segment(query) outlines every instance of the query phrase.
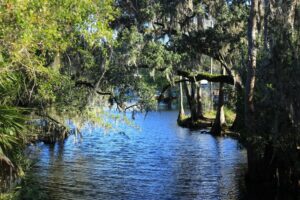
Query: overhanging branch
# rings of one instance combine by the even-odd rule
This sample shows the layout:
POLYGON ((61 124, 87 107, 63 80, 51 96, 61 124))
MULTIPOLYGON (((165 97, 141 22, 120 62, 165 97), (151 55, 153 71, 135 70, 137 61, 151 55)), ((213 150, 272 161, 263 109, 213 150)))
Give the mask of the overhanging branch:
POLYGON ((226 83, 232 85, 234 84, 234 80, 232 76, 228 75, 218 75, 206 73, 197 73, 195 74, 188 72, 180 70, 177 70, 177 75, 184 77, 188 79, 192 82, 197 81, 206 80, 210 82, 219 82, 226 83))
MULTIPOLYGON (((81 80, 75 82, 75 84, 76 87, 84 86, 91 89, 95 89, 95 87, 92 83, 85 81, 79 81, 81 80)), ((95 92, 100 95, 106 95, 111 96, 113 95, 112 92, 105 92, 97 90, 95 92)))
MULTIPOLYGON (((181 82, 193 82, 197 81, 206 80, 210 82, 219 82, 226 83, 232 85, 234 85, 234 79, 232 76, 228 75, 218 75, 206 73, 198 73, 194 74, 186 71, 181 70, 177 70, 177 75, 184 77, 186 79, 183 79, 175 81, 175 84, 177 84, 181 82)), ((171 87, 171 84, 167 84, 169 85, 164 86, 158 98, 158 101, 161 101, 163 98, 164 93, 171 87)))

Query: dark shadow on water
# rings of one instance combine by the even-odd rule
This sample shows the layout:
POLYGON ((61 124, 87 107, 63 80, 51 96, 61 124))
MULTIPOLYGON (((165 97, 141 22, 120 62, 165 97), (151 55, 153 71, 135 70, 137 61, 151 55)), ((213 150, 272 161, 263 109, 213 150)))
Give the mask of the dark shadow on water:
POLYGON ((300 196, 299 191, 295 191, 295 190, 292 191, 275 188, 271 188, 267 186, 263 185, 256 184, 256 185, 249 186, 241 188, 241 192, 242 196, 241 195, 241 200, 254 200, 252 199, 259 200, 299 200, 300 198, 300 196))

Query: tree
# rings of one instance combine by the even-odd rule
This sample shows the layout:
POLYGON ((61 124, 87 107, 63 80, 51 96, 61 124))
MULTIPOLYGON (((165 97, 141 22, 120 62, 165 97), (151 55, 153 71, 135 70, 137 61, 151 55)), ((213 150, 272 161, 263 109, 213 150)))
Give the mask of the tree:
MULTIPOLYGON (((248 31, 248 56, 247 73, 247 77, 245 87, 245 123, 246 131, 250 134, 254 134, 255 130, 255 126, 254 105, 254 94, 256 74, 256 67, 257 45, 257 26, 258 4, 258 0, 251 0, 251 6, 249 18, 248 31)), ((257 155, 254 151, 256 150, 252 147, 250 147, 247 152, 248 154, 248 162, 249 170, 248 168, 249 177, 255 177, 257 174, 257 155)))
MULTIPOLYGON (((205 119, 203 115, 200 89, 198 86, 200 81, 205 79, 209 81, 220 82, 225 82, 230 84, 234 84, 233 67, 226 63, 232 63, 232 57, 239 49, 238 43, 246 34, 244 35, 247 4, 241 2, 231 1, 233 2, 221 1, 216 3, 212 3, 208 1, 195 2, 191 1, 174 1, 170 2, 160 1, 153 2, 145 1, 127 1, 116 4, 120 10, 121 16, 114 21, 114 28, 120 31, 120 36, 124 29, 126 31, 131 27, 136 27, 136 30, 144 39, 137 49, 144 49, 144 53, 146 59, 138 61, 135 65, 139 68, 147 69, 152 72, 162 73, 171 85, 178 82, 179 76, 185 78, 191 84, 188 84, 189 90, 185 89, 190 110, 192 115, 191 120, 195 122, 199 119, 205 119), (210 76, 201 59, 203 55, 209 56, 219 62, 226 66, 227 75, 223 77, 218 75, 214 76, 210 76), (176 62, 169 62, 163 63, 157 59, 163 58, 155 53, 161 51, 152 51, 148 48, 142 48, 147 46, 152 43, 159 46, 164 49, 165 55, 178 55, 176 62), (207 15, 215 27, 207 27, 207 15), (149 61, 153 62, 147 63, 149 61)), ((162 94, 167 90, 163 86, 162 94)))
POLYGON ((258 39, 260 34, 263 34, 262 30, 257 31, 257 0, 252 5, 249 23, 249 58, 247 76, 245 102, 245 123, 246 130, 243 135, 248 154, 248 181, 258 183, 265 182, 283 188, 295 188, 300 177, 298 171, 299 167, 297 157, 299 152, 296 150, 299 143, 298 135, 298 128, 294 125, 298 123, 293 111, 296 106, 293 102, 297 101, 298 97, 297 92, 292 91, 295 85, 299 85, 294 76, 298 73, 298 55, 299 42, 298 31, 294 28, 300 25, 295 22, 299 19, 298 11, 295 11, 295 2, 270 2, 270 10, 266 12, 268 23, 264 28, 268 35, 264 37, 268 44, 269 48, 265 48, 258 39), (294 15, 293 21, 289 18, 294 15), (281 13, 282 9, 287 12, 281 13))
MULTIPOLYGON (((217 135, 221 135, 221 133, 223 129, 224 126, 226 126, 226 123, 224 111, 224 85, 221 81, 219 87, 218 103, 217 110, 217 112, 216 117, 211 130, 212 134, 217 135)), ((224 74, 225 71, 222 67, 221 72, 221 74, 224 74)))
POLYGON ((76 104, 80 108, 80 101, 75 97, 86 98, 86 91, 75 88, 75 83, 70 74, 63 72, 66 67, 62 61, 63 57, 67 55, 67 50, 74 47, 82 37, 91 46, 102 46, 101 40, 112 40, 112 33, 109 24, 117 13, 113 5, 113 1, 78 0, 74 1, 67 0, 63 1, 42 0, 18 1, 5 0, 0 2, 0 41, 1 45, 0 50, 0 93, 1 97, 0 108, 0 158, 1 162, 0 175, 0 186, 6 181, 7 175, 11 174, 13 176, 22 174, 22 164, 23 155, 22 150, 25 144, 33 135, 28 133, 26 123, 33 124, 29 117, 29 113, 34 113, 42 119, 50 120, 59 127, 61 124, 49 116, 48 109, 50 106, 60 110, 67 109, 67 104, 71 107, 76 104), (65 108, 61 109, 64 104, 65 108))

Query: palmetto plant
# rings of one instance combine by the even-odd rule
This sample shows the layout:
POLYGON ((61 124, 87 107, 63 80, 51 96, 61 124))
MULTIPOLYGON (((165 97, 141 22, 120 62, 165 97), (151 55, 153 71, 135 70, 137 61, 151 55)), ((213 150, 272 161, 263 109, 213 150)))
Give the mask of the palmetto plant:
POLYGON ((12 85, 16 86, 16 81, 13 77, 6 73, 0 75, 0 94, 1 98, 0 105, 0 188, 7 185, 7 182, 12 180, 12 177, 20 172, 19 161, 19 157, 16 155, 19 155, 25 142, 25 118, 22 113, 25 110, 12 106, 11 103, 14 99, 14 95, 10 94, 10 89, 12 85))
POLYGON ((9 158, 5 155, 12 151, 20 142, 24 143, 23 142, 25 138, 23 134, 22 135, 22 130, 24 130, 24 125, 25 119, 22 115, 19 109, 14 107, 0 106, 0 161, 2 160, 6 161, 6 163, 11 165, 13 164, 9 162, 9 158))

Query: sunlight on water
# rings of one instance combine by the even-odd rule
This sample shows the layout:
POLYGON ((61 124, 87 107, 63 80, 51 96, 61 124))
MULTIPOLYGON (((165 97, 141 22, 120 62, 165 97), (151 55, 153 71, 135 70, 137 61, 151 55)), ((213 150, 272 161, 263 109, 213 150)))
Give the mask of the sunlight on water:
POLYGON ((144 120, 144 115, 140 114, 136 116, 136 123, 141 129, 124 126, 123 131, 104 133, 101 128, 91 129, 87 127, 83 131, 83 138, 74 142, 74 136, 69 137, 64 143, 51 146, 41 144, 38 156, 38 161, 33 170, 34 175, 43 178, 39 179, 43 191, 47 193, 50 199, 161 199, 240 199, 240 189, 246 162, 246 151, 240 149, 238 144, 235 140, 228 138, 215 138, 208 134, 203 134, 199 132, 181 128, 176 125, 177 112, 169 111, 151 112, 144 120))

